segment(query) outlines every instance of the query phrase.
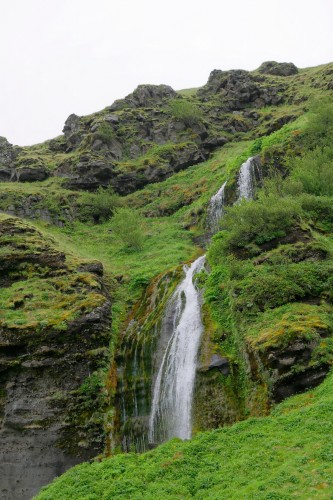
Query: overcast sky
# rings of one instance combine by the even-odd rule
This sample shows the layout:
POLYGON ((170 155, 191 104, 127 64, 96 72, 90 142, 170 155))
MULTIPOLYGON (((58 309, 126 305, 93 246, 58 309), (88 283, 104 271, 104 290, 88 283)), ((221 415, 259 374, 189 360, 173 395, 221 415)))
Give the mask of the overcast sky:
POLYGON ((14 144, 23 145, 33 144, 60 135, 66 117, 73 112, 79 115, 89 114, 110 105, 114 100, 125 96, 141 83, 170 84, 175 90, 204 85, 212 69, 255 69, 265 60, 293 62, 299 67, 313 66, 333 61, 333 0, 169 0, 161 2, 154 0, 2 0, 0 14, 0 62, 1 80, 0 103, 0 134, 14 144))

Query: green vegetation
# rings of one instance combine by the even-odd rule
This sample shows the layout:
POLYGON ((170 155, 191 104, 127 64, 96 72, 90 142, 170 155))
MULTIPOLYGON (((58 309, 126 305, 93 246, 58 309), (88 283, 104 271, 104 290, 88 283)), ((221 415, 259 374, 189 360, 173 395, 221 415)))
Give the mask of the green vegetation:
MULTIPOLYGON (((282 128, 274 137, 261 142, 262 158, 267 158, 280 146, 276 139, 276 135, 291 148, 282 160, 282 170, 279 155, 275 171, 269 167, 268 174, 255 200, 245 201, 228 208, 221 224, 222 231, 214 237, 207 256, 213 270, 206 280, 206 299, 215 323, 215 348, 231 359, 237 368, 237 378, 245 409, 252 414, 265 414, 268 408, 283 391, 284 384, 292 384, 297 374, 299 380, 308 373, 327 369, 333 362, 332 348, 333 326, 331 319, 332 303, 332 214, 329 200, 331 171, 333 166, 326 155, 332 138, 332 131, 328 127, 326 136, 317 137, 319 124, 323 121, 322 112, 326 117, 327 109, 316 107, 317 113, 312 112, 300 133, 294 136, 286 135, 282 128), (251 370, 256 373, 256 382, 248 377, 244 351, 251 359, 251 370), (283 360, 288 356, 293 357, 299 345, 308 354, 296 356, 290 366, 283 360)), ((329 111, 333 115, 332 104, 329 111)))
POLYGON ((141 250, 143 245, 143 222, 139 215, 135 210, 128 208, 122 208, 118 209, 111 222, 111 229, 115 234, 124 243, 131 249, 136 250, 141 250))
POLYGON ((91 220, 95 223, 99 223, 107 221, 113 215, 116 210, 122 203, 119 195, 115 194, 111 186, 107 188, 99 187, 95 193, 86 192, 82 193, 77 202, 78 207, 79 219, 83 221, 91 220))
POLYGON ((144 455, 120 455, 97 463, 80 465, 70 470, 45 489, 37 496, 38 500, 69 499, 74 497, 87 500, 116 498, 139 499, 167 498, 172 499, 196 498, 201 499, 255 499, 330 498, 333 490, 332 440, 333 380, 331 375, 320 387, 313 391, 291 398, 275 408, 272 416, 264 418, 252 418, 231 427, 199 434, 189 442, 171 441, 144 455))
POLYGON ((99 126, 97 131, 95 132, 94 137, 97 139, 101 140, 104 144, 109 145, 110 145, 115 136, 113 128, 108 123, 104 122, 102 122, 99 126))
POLYGON ((178 120, 183 121, 186 125, 190 127, 198 123, 202 120, 203 116, 202 112, 195 103, 188 101, 184 99, 173 99, 170 103, 171 112, 174 118, 178 120))
POLYGON ((6 286, 0 289, 0 327, 8 331, 41 333, 45 330, 53 329, 57 331, 66 330, 69 324, 76 318, 104 304, 106 299, 101 291, 102 287, 101 283, 94 274, 87 272, 84 268, 89 262, 78 259, 70 255, 65 256, 57 247, 55 242, 19 219, 0 215, 1 253, 2 280, 6 286))

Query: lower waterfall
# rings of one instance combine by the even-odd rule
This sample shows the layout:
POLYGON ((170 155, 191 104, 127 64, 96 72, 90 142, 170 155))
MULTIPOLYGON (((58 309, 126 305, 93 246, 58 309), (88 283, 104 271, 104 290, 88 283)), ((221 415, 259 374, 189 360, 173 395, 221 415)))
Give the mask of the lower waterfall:
POLYGON ((158 443, 176 437, 188 440, 191 436, 191 418, 192 398, 195 379, 197 355, 203 327, 201 319, 201 314, 199 294, 193 282, 194 276, 203 268, 205 261, 205 256, 201 256, 189 267, 185 269, 185 277, 176 290, 170 302, 175 312, 173 319, 173 331, 164 354, 162 362, 156 378, 153 395, 152 407, 149 424, 149 433, 148 437, 150 443, 158 443))

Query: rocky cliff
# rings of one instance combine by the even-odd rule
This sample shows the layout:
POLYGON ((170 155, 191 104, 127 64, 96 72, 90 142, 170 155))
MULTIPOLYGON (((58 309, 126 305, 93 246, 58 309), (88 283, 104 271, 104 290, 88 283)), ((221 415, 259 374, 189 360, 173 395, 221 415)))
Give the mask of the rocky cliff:
POLYGON ((213 150, 243 136, 253 137, 275 130, 296 117, 301 109, 282 107, 286 104, 298 104, 308 97, 299 95, 294 89, 302 82, 303 76, 292 63, 266 62, 255 72, 240 70, 225 71, 215 70, 210 74, 207 84, 190 92, 177 92, 167 85, 141 85, 131 94, 99 112, 88 116, 70 115, 65 123, 62 136, 39 145, 26 148, 13 147, 2 137, 0 143, 0 178, 2 182, 29 182, 42 181, 51 176, 61 177, 68 188, 93 190, 100 186, 112 185, 119 194, 128 194, 150 183, 161 181, 176 172, 206 159, 213 150), (278 118, 261 110, 266 106, 281 106, 281 111, 278 118))
POLYGON ((91 458, 103 450, 103 420, 99 414, 103 398, 96 370, 105 365, 108 355, 110 312, 110 303, 103 281, 103 267, 99 262, 79 261, 59 250, 53 242, 39 231, 16 218, 0 216, 0 250, 1 254, 0 303, 1 314, 0 325, 0 470, 1 499, 29 499, 45 484, 74 464, 91 458))

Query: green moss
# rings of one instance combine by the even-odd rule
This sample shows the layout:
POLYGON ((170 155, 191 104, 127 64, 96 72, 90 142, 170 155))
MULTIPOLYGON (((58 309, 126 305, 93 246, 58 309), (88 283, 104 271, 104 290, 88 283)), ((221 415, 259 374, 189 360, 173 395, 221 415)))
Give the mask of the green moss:
POLYGON ((45 329, 66 330, 68 324, 76 318, 104 304, 106 298, 101 292, 101 284, 93 274, 77 269, 83 263, 68 255, 65 261, 65 255, 59 251, 54 242, 28 224, 15 218, 0 215, 0 224, 3 276, 8 286, 0 289, 0 305, 1 317, 0 324, 2 328, 12 331, 40 331, 45 329))

